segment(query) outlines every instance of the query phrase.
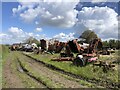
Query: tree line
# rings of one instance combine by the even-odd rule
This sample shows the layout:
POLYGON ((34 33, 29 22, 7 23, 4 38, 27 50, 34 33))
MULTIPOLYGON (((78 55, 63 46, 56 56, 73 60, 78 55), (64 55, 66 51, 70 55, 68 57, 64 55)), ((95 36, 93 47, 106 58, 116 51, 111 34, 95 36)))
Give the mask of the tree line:
MULTIPOLYGON (((98 38, 97 34, 93 31, 89 30, 87 30, 85 31, 78 37, 86 40, 83 42, 87 43, 90 43, 90 41, 96 38, 98 38)), ((111 39, 107 41, 102 41, 103 45, 103 47, 105 47, 115 49, 120 49, 120 40, 117 40, 111 39)))
POLYGON ((103 45, 104 47, 108 47, 114 49, 115 48, 116 49, 120 49, 120 40, 109 39, 111 40, 107 41, 103 41, 103 45))

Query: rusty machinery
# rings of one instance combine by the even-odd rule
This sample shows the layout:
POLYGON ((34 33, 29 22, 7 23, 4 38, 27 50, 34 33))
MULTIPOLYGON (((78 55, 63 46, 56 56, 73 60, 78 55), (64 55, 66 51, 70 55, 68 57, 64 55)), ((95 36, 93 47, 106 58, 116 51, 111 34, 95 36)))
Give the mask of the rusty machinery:
MULTIPOLYGON (((89 47, 85 50, 84 48, 79 45, 76 39, 74 40, 69 41, 65 43, 66 42, 58 42, 60 41, 53 43, 55 44, 49 44, 48 49, 49 52, 53 52, 54 51, 56 53, 60 53, 60 57, 51 59, 54 61, 73 61, 73 65, 74 64, 78 66, 83 66, 87 64, 89 62, 93 62, 97 60, 99 58, 97 58, 99 53, 97 52, 101 50, 102 50, 102 43, 100 39, 96 38, 97 39, 93 39, 89 44, 89 47), (73 53, 76 53, 77 54, 75 58, 73 53), (64 48, 64 52, 60 52, 63 50, 64 48)), ((41 42, 41 48, 43 51, 46 50, 46 41, 44 40, 40 40, 41 42)))
POLYGON ((46 40, 42 39, 41 41, 40 39, 41 48, 42 52, 46 50, 47 45, 46 44, 46 40))
POLYGON ((110 62, 102 61, 100 59, 100 61, 93 63, 94 72, 95 70, 94 66, 97 66, 102 67, 104 73, 105 73, 109 72, 107 71, 114 68, 115 66, 116 65, 112 63, 114 62, 110 62))
POLYGON ((20 45, 21 44, 14 44, 10 46, 10 50, 13 51, 15 51, 19 49, 20 45))
POLYGON ((97 60, 97 55, 98 49, 97 48, 101 49, 102 47, 102 43, 100 39, 95 39, 90 42, 89 46, 86 51, 85 53, 85 51, 83 47, 82 47, 78 44, 76 38, 75 40, 69 41, 68 42, 63 45, 65 46, 62 46, 62 48, 65 47, 65 53, 60 53, 60 56, 62 57, 52 59, 52 60, 57 61, 73 61, 73 65, 74 64, 78 66, 82 66, 86 65, 89 60, 89 62, 97 60), (77 53, 76 57, 75 58, 73 53, 77 53))

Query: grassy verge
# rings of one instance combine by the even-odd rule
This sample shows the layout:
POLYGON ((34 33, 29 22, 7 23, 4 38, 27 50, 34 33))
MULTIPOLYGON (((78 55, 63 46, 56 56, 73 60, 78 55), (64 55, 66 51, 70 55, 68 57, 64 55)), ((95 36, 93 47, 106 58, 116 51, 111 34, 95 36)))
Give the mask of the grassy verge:
MULTIPOLYGON (((95 79, 101 81, 114 83, 118 83, 118 70, 110 71, 107 73, 103 73, 102 68, 96 67, 95 66, 95 71, 93 70, 93 66, 90 64, 84 67, 77 67, 73 65, 72 66, 72 62, 63 62, 51 61, 52 58, 57 57, 59 56, 57 54, 53 55, 46 54, 42 55, 29 54, 29 56, 30 56, 40 61, 43 61, 45 63, 50 64, 67 72, 70 72, 75 74, 78 75, 82 76, 83 78, 90 79, 95 79)), ((100 58, 104 60, 106 57, 104 58, 100 58)), ((114 57, 116 54, 114 55, 113 53, 114 57)))
POLYGON ((9 54, 9 50, 8 46, 4 45, 1 45, 2 50, 1 51, 2 59, 4 60, 7 56, 9 54))
POLYGON ((2 45, 0 45, 0 87, 2 87, 2 82, 6 82, 1 80, 3 80, 2 77, 2 68, 4 67, 3 64, 5 63, 5 59, 6 59, 9 53, 9 51, 8 46, 2 45))

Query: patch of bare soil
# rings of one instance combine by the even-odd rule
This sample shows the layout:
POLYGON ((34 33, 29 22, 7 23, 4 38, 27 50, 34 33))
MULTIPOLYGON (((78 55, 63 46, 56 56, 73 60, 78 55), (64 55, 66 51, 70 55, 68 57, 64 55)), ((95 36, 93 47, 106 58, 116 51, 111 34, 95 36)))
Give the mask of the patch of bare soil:
POLYGON ((24 60, 34 71, 43 76, 45 76, 45 77, 50 79, 53 83, 53 84, 57 85, 55 84, 61 85, 65 88, 83 88, 83 86, 78 83, 78 82, 70 80, 57 73, 54 73, 56 72, 52 70, 47 67, 46 67, 43 65, 35 61, 30 58, 27 57, 23 55, 21 58, 21 60, 24 60))

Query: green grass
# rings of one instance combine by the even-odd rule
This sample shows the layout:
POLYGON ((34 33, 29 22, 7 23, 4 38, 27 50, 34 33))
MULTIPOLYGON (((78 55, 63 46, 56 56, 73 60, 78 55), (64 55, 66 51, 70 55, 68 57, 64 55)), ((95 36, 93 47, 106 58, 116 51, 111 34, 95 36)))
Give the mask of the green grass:
MULTIPOLYGON (((18 76, 18 77, 21 81, 23 84, 25 88, 40 88, 38 82, 37 82, 32 79, 27 75, 23 72, 22 74, 18 69, 19 65, 18 60, 17 61, 18 55, 20 57, 23 55, 16 53, 18 52, 10 52, 13 54, 10 59, 11 59, 13 63, 11 63, 10 68, 12 68, 12 72, 14 72, 14 74, 18 76)), ((2 87, 7 88, 8 88, 7 81, 6 82, 5 78, 3 78, 2 85, 2 87)), ((4 64, 5 64, 7 60, 5 57, 4 62, 4 64)), ((2 66, 4 67, 4 65, 2 66)), ((10 54, 10 53, 9 52, 9 54, 10 54)), ((42 88, 42 87, 41 86, 41 88, 42 88)))
POLYGON ((67 75, 59 73, 60 72, 55 72, 54 70, 54 73, 56 73, 70 80, 78 82, 79 84, 84 86, 85 88, 89 88, 87 87, 92 88, 105 88, 101 86, 96 86, 95 84, 88 82, 84 80, 80 80, 75 78, 73 78, 67 75))
POLYGON ((3 61, 7 56, 9 54, 9 50, 8 46, 3 45, 1 46, 2 48, 1 54, 2 56, 3 61))
POLYGON ((0 45, 0 89, 2 86, 2 65, 4 60, 6 59, 9 52, 8 46, 2 45, 0 45))
POLYGON ((46 77, 39 74, 39 73, 35 71, 29 66, 27 62, 21 61, 20 60, 22 67, 23 65, 24 69, 25 69, 30 72, 28 72, 28 73, 33 76, 37 78, 39 80, 43 82, 47 87, 52 88, 62 88, 63 86, 62 85, 57 83, 53 83, 51 80, 46 77))
MULTIPOLYGON (((52 61, 50 60, 54 57, 58 57, 59 56, 58 54, 52 55, 48 54, 40 55, 42 54, 38 55, 32 54, 29 56, 32 56, 34 58, 44 62, 48 64, 50 64, 56 67, 64 70, 65 71, 73 73, 77 75, 79 75, 85 78, 91 79, 95 79, 105 81, 116 83, 118 82, 118 72, 117 70, 113 71, 109 71, 108 73, 103 73, 102 68, 96 67, 95 68, 96 71, 94 73, 92 64, 90 64, 84 67, 77 67, 73 65, 72 66, 72 62, 62 62, 52 61)), ((106 60, 106 56, 105 58, 101 58, 102 60, 106 60)), ((116 54, 113 54, 114 58, 116 54)), ((111 60, 110 57, 109 60, 111 60)))
POLYGON ((23 72, 23 73, 18 71, 18 67, 20 67, 19 62, 18 64, 17 55, 18 55, 17 52, 13 58, 13 62, 14 62, 11 67, 12 67, 14 73, 21 79, 23 84, 25 88, 39 88, 39 87, 38 83, 33 80, 31 80, 31 78, 23 72))
MULTIPOLYGON (((77 75, 79 75, 86 78, 91 79, 95 79, 105 81, 116 83, 118 82, 118 70, 112 71, 107 72, 109 73, 103 73, 102 68, 96 67, 95 68, 96 71, 94 73, 93 69, 92 64, 90 64, 84 67, 77 67, 73 65, 72 66, 72 62, 63 62, 51 61, 51 59, 55 57, 59 57, 59 54, 49 55, 51 54, 43 54, 45 55, 39 54, 41 55, 31 54, 33 55, 29 55, 32 56, 34 58, 44 62, 48 64, 50 64, 56 67, 64 70, 65 71, 73 73, 77 75)), ((0 45, 0 53, 2 57, 0 62, 1 62, 2 60, 4 65, 6 61, 4 60, 6 59, 8 54, 9 54, 9 51, 7 46, 2 45, 1 47, 0 45)), ((111 60, 115 60, 119 58, 118 54, 120 54, 120 51, 119 51, 117 52, 116 52, 109 56, 110 57, 105 56, 101 56, 100 59, 101 60, 107 61, 111 60)), ((31 72, 35 77, 39 77, 37 78, 42 79, 46 84, 46 80, 48 83, 47 83, 51 88, 51 83, 53 82, 48 82, 50 81, 45 78, 42 78, 42 76, 36 76, 37 74, 37 72, 32 73, 33 72, 31 72)), ((92 87, 95 86, 90 84, 90 83, 83 82, 85 81, 80 81, 80 83, 84 83, 82 84, 92 87)), ((0 79, 2 82, 2 63, 0 63, 0 67, 1 67, 0 72, 1 72, 0 79)), ((27 76, 20 74, 17 75, 21 76, 21 78, 26 80, 28 80, 24 78, 27 76)), ((25 82, 27 85, 31 87, 35 85, 30 83, 25 82)), ((30 67, 27 66, 27 68, 31 69, 30 68, 30 67)), ((19 53, 18 56, 20 55, 19 53)), ((14 65, 13 67, 15 67, 14 65)))
MULTIPOLYGON (((84 86, 88 87, 97 88, 99 86, 96 86, 93 84, 83 80, 79 80, 66 75, 59 73, 55 71, 53 71, 53 72, 62 76, 70 80, 75 81, 79 83, 84 86)), ((58 54, 57 54, 53 56, 58 56, 58 54)), ((20 58, 20 54, 19 52, 19 56, 20 58)), ((39 79, 42 80, 42 78, 39 79)), ((18 54, 17 52, 16 54, 18 54)), ((22 60, 22 62, 23 62, 23 61, 22 60)), ((25 62, 24 61, 24 63, 25 63, 25 62)), ((47 82, 48 82, 48 81, 47 80, 47 82)), ((49 84, 49 86, 50 86, 50 85, 49 84)))
POLYGON ((120 51, 115 51, 117 52, 110 54, 112 55, 101 55, 99 59, 105 61, 117 60, 119 56, 118 54, 120 54, 120 51))

